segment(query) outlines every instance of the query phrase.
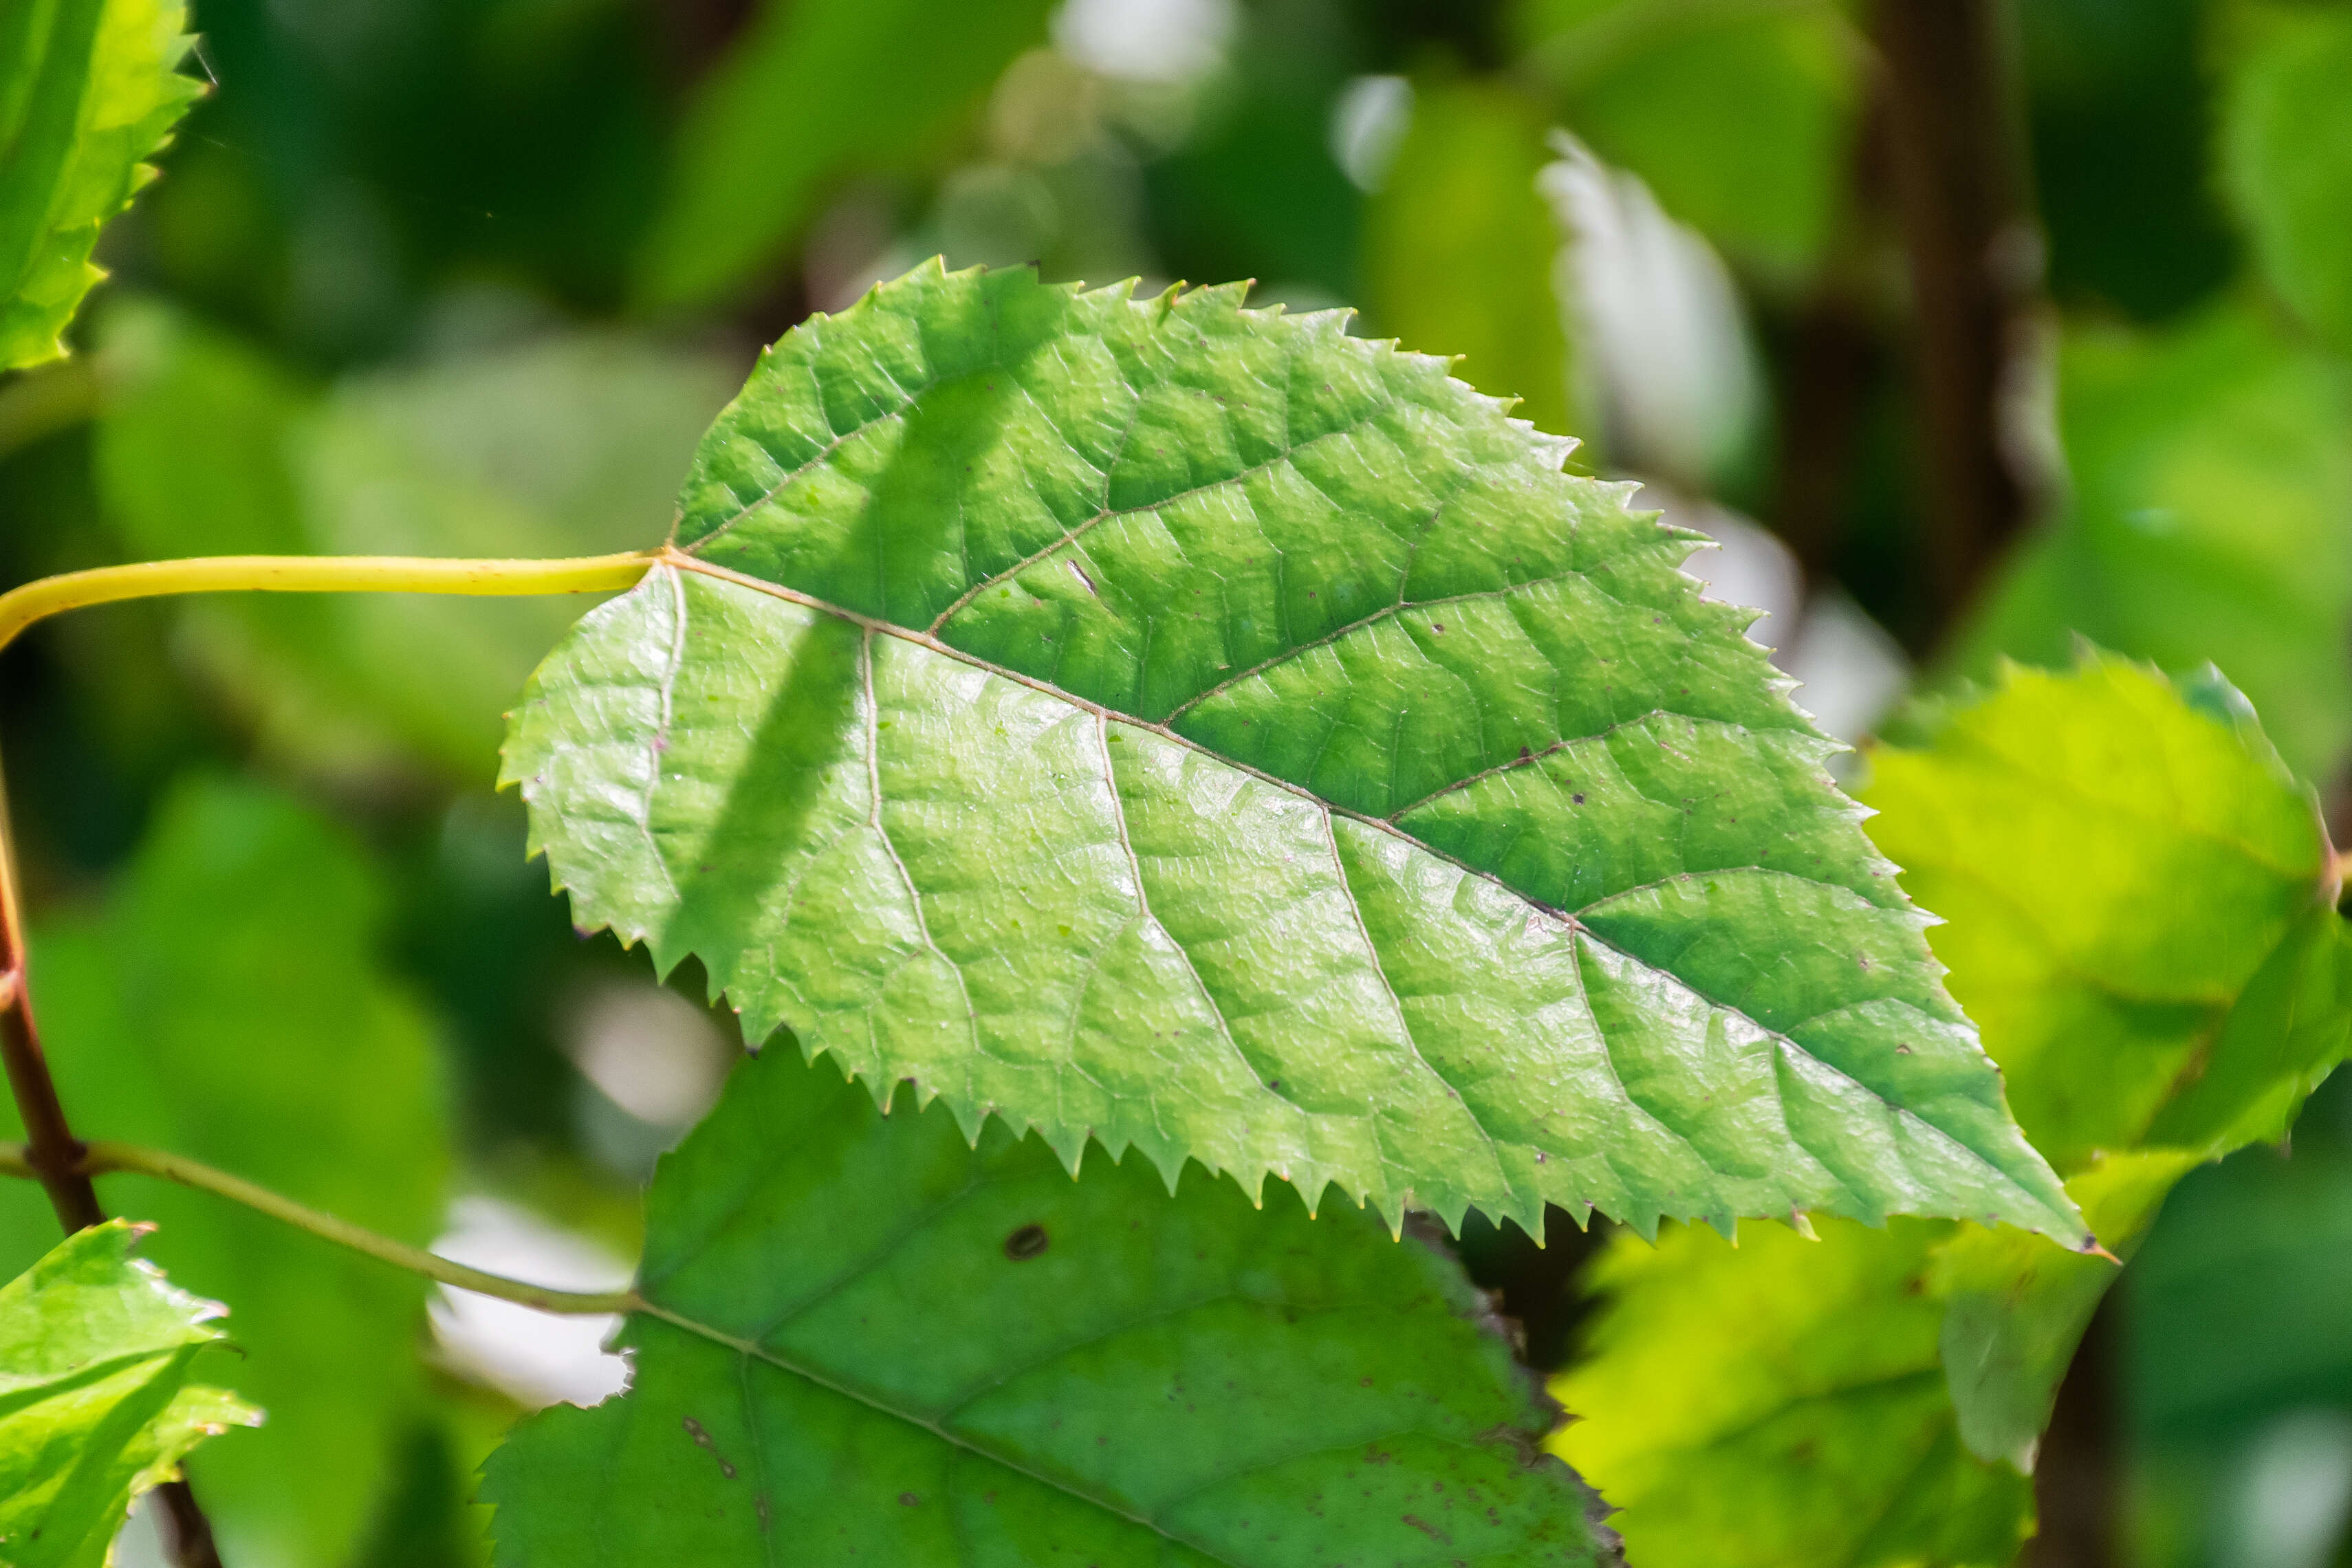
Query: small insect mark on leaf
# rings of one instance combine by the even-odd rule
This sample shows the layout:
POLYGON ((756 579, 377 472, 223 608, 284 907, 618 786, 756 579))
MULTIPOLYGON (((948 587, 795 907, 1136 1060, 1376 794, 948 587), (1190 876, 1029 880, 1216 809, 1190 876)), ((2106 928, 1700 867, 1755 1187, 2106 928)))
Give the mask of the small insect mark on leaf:
POLYGON ((682 1417, 683 1427, 693 1442, 711 1454, 718 1463, 723 1478, 732 1480, 737 1475, 736 1468, 720 1455, 715 1443, 701 1424, 691 1416, 682 1417))
POLYGON ((1050 1244, 1046 1230, 1042 1224, 1033 1222, 1016 1228, 1004 1239, 1003 1249, 1008 1258, 1017 1262, 1032 1259, 1046 1251, 1050 1244))

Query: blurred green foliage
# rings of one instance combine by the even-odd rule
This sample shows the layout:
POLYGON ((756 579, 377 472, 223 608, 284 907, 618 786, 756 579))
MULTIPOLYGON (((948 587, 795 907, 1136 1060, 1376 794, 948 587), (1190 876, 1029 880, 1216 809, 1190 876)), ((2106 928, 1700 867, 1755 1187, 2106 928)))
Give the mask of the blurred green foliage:
MULTIPOLYGON (((33 954, 59 1093, 94 1130, 235 1170, 280 1193, 412 1243, 429 1241, 439 1224, 448 1166, 446 1090, 425 1015, 374 960, 385 899, 378 872, 345 836, 280 796, 247 784, 202 780, 183 784, 163 806, 148 843, 104 906, 37 927, 33 954)), ((426 1384, 415 1350, 423 1281, 328 1247, 263 1215, 142 1177, 114 1176, 100 1187, 106 1203, 159 1226, 145 1250, 184 1287, 226 1303, 246 1355, 208 1373, 268 1413, 267 1423, 191 1460, 226 1552, 250 1563, 347 1561, 367 1534, 383 1501, 397 1436, 425 1409, 426 1384)), ((46 1249, 54 1221, 37 1187, 11 1183, 0 1194, 0 1273, 22 1270, 46 1249)), ((14 1110, 0 1112, 0 1128, 17 1137, 14 1110)))

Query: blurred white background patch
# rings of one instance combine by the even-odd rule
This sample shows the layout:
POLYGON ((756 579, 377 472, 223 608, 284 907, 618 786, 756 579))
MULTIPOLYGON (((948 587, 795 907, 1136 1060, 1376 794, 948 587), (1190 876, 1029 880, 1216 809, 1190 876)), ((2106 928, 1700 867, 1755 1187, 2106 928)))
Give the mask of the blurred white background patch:
POLYGON ((1772 649, 1774 664, 1801 684, 1792 697, 1830 736, 1853 745, 1869 735, 1906 691, 1915 671, 1896 640, 1834 584, 1819 588, 1807 597, 1796 557, 1780 540, 1751 520, 1713 502, 1691 500, 1666 485, 1646 480, 1633 503, 1639 510, 1659 509, 1665 523, 1707 533, 1716 547, 1700 546, 1681 568, 1704 584, 1706 598, 1757 609, 1760 616, 1747 629, 1750 639, 1772 649))
POLYGON ((1068 0, 1053 20, 1052 35, 1056 47, 1068 57, 1108 77, 1160 83, 1188 83, 1213 73, 1223 64, 1238 19, 1233 0, 1068 0))
POLYGON ((1579 403, 1598 416, 1605 458, 1617 469, 1661 477, 1699 494, 1757 434, 1763 408, 1761 378, 1734 284, 1723 262, 1701 236, 1667 216, 1639 178, 1604 164, 1572 135, 1553 133, 1559 158, 1538 179, 1566 238, 1555 275, 1580 380, 1579 403))
POLYGON ((656 1158, 669 1148, 714 1105, 737 1052, 704 1008, 659 984, 647 981, 601 984, 589 990, 574 1006, 562 1044, 584 1080, 574 1104, 575 1128, 591 1156, 615 1173, 641 1182, 650 1176, 656 1158))
MULTIPOLYGON (((535 1409, 562 1402, 591 1405, 622 1390, 627 1377, 625 1359, 603 1348, 621 1321, 617 1315, 557 1315, 468 1291, 438 1286, 428 1308, 435 1336, 450 1365, 535 1409)), ((452 1261, 554 1289, 587 1291, 614 1291, 629 1285, 632 1265, 597 1242, 504 1200, 475 1194, 452 1205, 448 1229, 434 1243, 433 1251, 452 1261)))
POLYGON ((1378 191, 1410 126, 1414 98, 1409 79, 1402 76, 1374 75, 1351 79, 1335 100, 1328 132, 1329 147, 1334 159, 1354 185, 1367 192, 1378 191))

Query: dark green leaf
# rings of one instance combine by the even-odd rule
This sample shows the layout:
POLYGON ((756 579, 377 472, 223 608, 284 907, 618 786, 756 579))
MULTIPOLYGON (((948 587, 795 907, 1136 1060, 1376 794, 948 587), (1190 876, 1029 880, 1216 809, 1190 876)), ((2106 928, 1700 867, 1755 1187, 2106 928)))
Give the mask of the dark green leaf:
POLYGON ((0 12, 0 371, 39 363, 63 355, 62 333, 89 289, 104 275, 89 259, 100 230, 155 173, 142 161, 154 154, 201 87, 176 68, 192 42, 183 32, 185 7, 173 0, 15 0, 0 12))
POLYGON ((688 1561, 719 1568, 782 1560, 1185 1566, 1444 1561, 1574 1564, 1598 1560, 1583 1489, 1534 1447, 1550 1425, 1455 1266, 1418 1239, 1395 1244, 1364 1215, 1309 1216, 1286 1197, 1259 1213, 1233 1186, 1195 1171, 1172 1197, 1141 1161, 1100 1164, 1074 1184, 1045 1148, 992 1125, 974 1150, 943 1112, 880 1114, 861 1090, 780 1050, 741 1064, 719 1107, 656 1175, 639 1289, 653 1304, 624 1331, 635 1362, 631 1392, 591 1410, 559 1407, 528 1420, 488 1467, 484 1490, 505 1568, 688 1561))
MULTIPOLYGON (((275 796, 217 783, 186 788, 169 803, 124 883, 103 915, 36 927, 32 982, 61 1096, 80 1133, 167 1147, 404 1241, 425 1242, 439 1222, 446 1137, 436 1063, 425 1021, 374 966, 380 891, 358 851, 310 816, 275 796)), ((109 1208, 161 1221, 152 1250, 182 1283, 229 1303, 244 1358, 215 1367, 214 1375, 270 1413, 259 1434, 198 1456, 194 1471, 231 1563, 344 1562, 373 1519, 397 1439, 424 1394, 415 1351, 422 1332, 423 1282, 215 1197, 131 1175, 100 1182, 109 1208)), ((0 1192, 0 1262, 37 1257, 54 1223, 37 1188, 0 1192)))
POLYGON ((2079 1241, 2078 1219, 2015 1127, 1909 906, 1821 766, 1832 748, 1792 707, 1738 609, 1704 601, 1676 566, 1694 541, 1623 509, 1627 489, 1561 475, 1562 449, 1422 357, 1346 337, 1340 317, 1243 311, 1237 288, 1133 300, 929 267, 788 336, 708 437, 685 489, 674 554, 632 593, 591 615, 535 677, 514 719, 505 766, 579 922, 647 942, 664 971, 696 953, 760 1040, 782 1025, 877 1088, 911 1077, 971 1129, 998 1112, 1076 1163, 1089 1135, 1175 1172, 1189 1155, 1257 1189, 1264 1174, 1455 1222, 1469 1205, 1537 1230, 1546 1201, 1654 1226, 1659 1215, 1922 1212, 1993 1215, 2079 1241))
MULTIPOLYGON (((256 1426, 262 1415, 222 1390, 193 1382, 199 1352, 227 1337, 213 1324, 224 1309, 172 1289, 159 1271, 130 1256, 147 1228, 115 1221, 76 1233, 0 1290, 0 1561, 14 1568, 100 1568, 134 1499, 175 1474, 179 1460, 205 1437, 233 1426, 256 1426)), ((205 1362, 205 1371, 217 1373, 227 1363, 218 1356, 205 1362)))

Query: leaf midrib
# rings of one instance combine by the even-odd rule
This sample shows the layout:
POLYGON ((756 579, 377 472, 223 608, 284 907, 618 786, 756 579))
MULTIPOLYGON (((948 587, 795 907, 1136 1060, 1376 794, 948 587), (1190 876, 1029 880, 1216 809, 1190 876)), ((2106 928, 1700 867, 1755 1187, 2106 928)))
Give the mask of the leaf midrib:
POLYGON ((1250 1568, 1118 1503, 959 1434, 930 1418, 898 1407, 761 1345, 648 1300, 636 1310, 645 1315, 726 1348, 747 1360, 757 1360, 894 1420, 922 1430, 946 1445, 1011 1471, 1068 1498, 1114 1516, 1230 1568, 1250 1568))
MULTIPOLYGON (((1016 683, 1086 712, 1143 731, 1234 769, 1334 816, 1342 816, 1408 845, 1494 887, 1518 902, 1558 921, 1577 935, 1645 970, 1666 973, 1709 1005, 1734 1016, 1848 1082, 1896 1116, 1954 1148, 1994 1178, 2040 1207, 2040 1201, 1990 1157, 1805 1048, 1788 1031, 1765 1025, 1744 1009, 1701 990, 1690 981, 1604 939, 1571 912, 1538 899, 1500 878, 1409 833, 1395 823, 1327 800, 1307 788, 1213 749, 1165 725, 1117 710, 1060 687, 953 646, 930 634, 855 611, 791 587, 705 561, 669 543, 656 552, 656 569, 692 572, 833 616, 872 635, 885 635, 1016 683)), ((1525 766, 1532 758, 1513 760, 1525 766)))

